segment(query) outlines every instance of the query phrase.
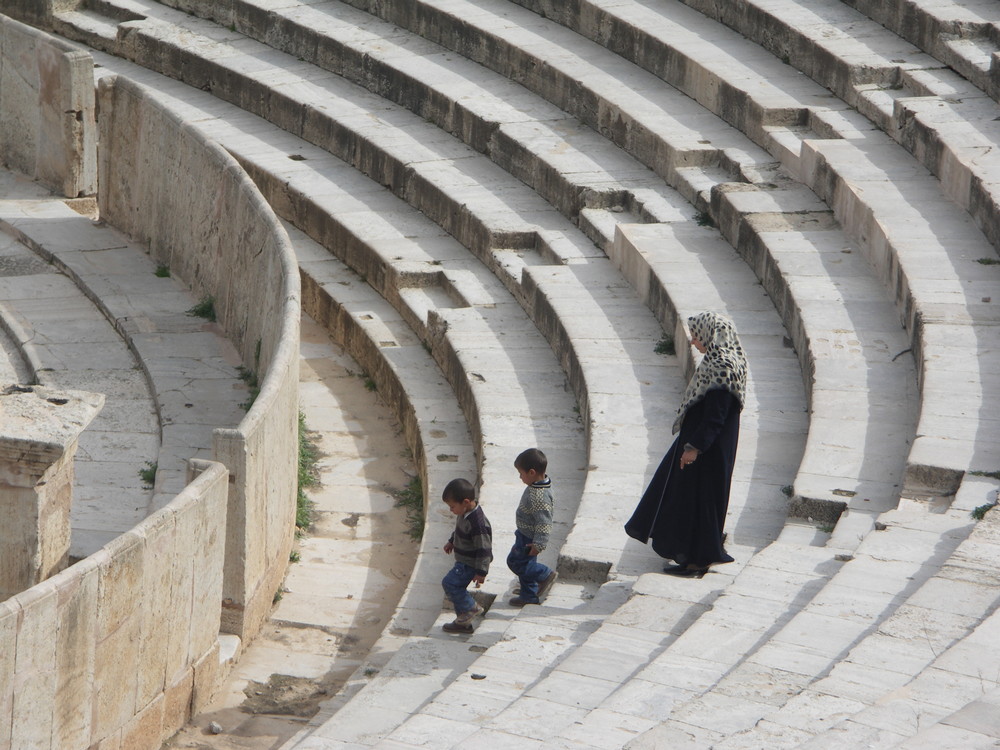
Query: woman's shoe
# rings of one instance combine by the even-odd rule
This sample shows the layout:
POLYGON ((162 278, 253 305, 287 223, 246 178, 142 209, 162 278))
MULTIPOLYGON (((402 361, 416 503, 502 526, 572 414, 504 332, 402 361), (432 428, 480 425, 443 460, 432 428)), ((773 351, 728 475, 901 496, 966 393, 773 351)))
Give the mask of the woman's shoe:
POLYGON ((692 578, 702 578, 708 571, 708 567, 692 567, 685 565, 665 566, 663 573, 677 577, 692 578))

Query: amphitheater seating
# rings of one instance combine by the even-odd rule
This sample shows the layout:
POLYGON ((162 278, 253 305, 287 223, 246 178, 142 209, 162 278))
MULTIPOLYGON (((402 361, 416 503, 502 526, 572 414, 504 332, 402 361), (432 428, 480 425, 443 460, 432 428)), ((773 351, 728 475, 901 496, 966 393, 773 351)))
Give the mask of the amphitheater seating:
POLYGON ((991 172, 997 115, 990 35, 996 33, 990 5, 911 2, 580 2, 471 3, 464 0, 282 4, 236 0, 199 19, 164 7, 207 13, 201 3, 103 0, 58 16, 60 32, 210 92, 267 122, 112 57, 100 56, 101 70, 155 82, 159 95, 235 155, 293 230, 308 304, 400 404, 429 487, 428 531, 410 587, 373 656, 379 676, 355 678, 288 747, 416 747, 447 735, 455 746, 599 748, 908 746, 975 731, 995 683, 970 669, 995 629, 995 513, 975 525, 967 517, 996 487, 989 478, 1000 446, 1000 423, 994 415, 998 222, 991 172), (682 320, 704 307, 732 314, 747 344, 753 381, 728 527, 738 562, 695 582, 653 575, 655 556, 614 533, 670 437, 665 426, 692 364, 682 320), (480 593, 491 612, 469 640, 443 638, 435 547, 450 520, 435 510, 436 490, 454 468, 477 471, 499 539, 508 531, 517 494, 509 459, 530 440, 555 448, 560 582, 544 606, 513 610, 499 575, 480 593), (433 425, 434 402, 446 403, 444 448, 433 425), (678 356, 656 356, 651 345, 667 332, 678 356))

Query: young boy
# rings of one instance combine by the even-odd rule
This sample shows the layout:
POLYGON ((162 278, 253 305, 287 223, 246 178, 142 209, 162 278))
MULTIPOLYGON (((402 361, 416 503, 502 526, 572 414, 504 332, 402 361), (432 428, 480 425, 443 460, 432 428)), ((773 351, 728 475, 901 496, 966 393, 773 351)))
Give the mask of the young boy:
POLYGON ((524 451, 515 459, 514 466, 518 470, 521 481, 527 486, 522 495, 516 514, 515 542, 507 558, 507 566, 519 577, 520 587, 519 594, 510 600, 511 605, 517 607, 540 603, 557 578, 557 573, 538 561, 537 556, 546 547, 552 526, 553 498, 550 478, 546 475, 547 461, 545 454, 536 447, 524 451))
POLYGON ((490 523, 475 498, 475 491, 471 483, 464 479, 458 478, 449 482, 442 494, 442 498, 456 518, 455 530, 443 548, 446 553, 455 555, 455 564, 441 582, 447 596, 453 604, 457 615, 454 621, 443 625, 443 631, 450 633, 473 633, 472 620, 484 611, 475 601, 467 589, 474 580, 479 586, 484 582, 492 559, 492 531, 490 523))

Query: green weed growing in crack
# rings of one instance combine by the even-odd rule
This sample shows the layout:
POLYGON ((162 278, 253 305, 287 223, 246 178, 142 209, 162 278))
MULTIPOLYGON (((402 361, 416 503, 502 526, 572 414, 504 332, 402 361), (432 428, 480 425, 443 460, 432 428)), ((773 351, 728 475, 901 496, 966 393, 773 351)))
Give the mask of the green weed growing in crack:
POLYGON ((241 365, 237 369, 238 376, 248 388, 248 398, 240 404, 244 411, 249 411, 259 394, 259 384, 257 376, 255 372, 241 365))
POLYGON ((296 515, 296 527, 300 530, 308 529, 312 522, 314 503, 306 494, 306 489, 317 486, 319 482, 319 476, 316 468, 319 456, 315 441, 310 435, 305 422, 305 415, 300 411, 298 418, 298 481, 296 515))
POLYGON ((984 504, 977 507, 970 511, 970 517, 977 521, 982 520, 989 511, 997 505, 996 501, 984 504))
POLYGON ((144 467, 138 471, 139 476, 143 483, 144 489, 151 489, 154 487, 156 474, 158 466, 159 465, 155 462, 146 461, 144 467))
POLYGON ((676 353, 675 343, 673 337, 665 334, 657 343, 654 348, 654 353, 662 355, 675 355, 676 353))
POLYGON ((424 528, 424 500, 421 479, 415 476, 404 489, 396 493, 397 507, 402 507, 406 513, 409 536, 416 541, 421 541, 424 528))
POLYGON ((214 305, 214 297, 211 295, 207 295, 187 311, 188 316, 200 317, 214 323, 217 319, 214 305))

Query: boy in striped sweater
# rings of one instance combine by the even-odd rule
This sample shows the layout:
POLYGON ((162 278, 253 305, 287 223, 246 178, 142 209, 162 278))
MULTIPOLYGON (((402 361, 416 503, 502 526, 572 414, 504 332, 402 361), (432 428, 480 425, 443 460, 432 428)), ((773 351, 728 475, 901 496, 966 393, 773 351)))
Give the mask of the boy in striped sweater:
POLYGON ((526 486, 516 512, 515 542, 507 558, 507 565, 519 578, 519 588, 517 595, 508 602, 515 607, 522 607, 528 604, 539 604, 545 597, 558 576, 556 572, 538 561, 538 556, 547 546, 552 528, 554 504, 551 481, 546 473, 547 459, 544 453, 535 447, 520 453, 514 463, 521 480, 526 486))
POLYGON ((454 552, 455 564, 441 582, 447 596, 453 604, 457 615, 454 621, 443 625, 444 632, 469 634, 473 632, 472 620, 484 611, 468 591, 469 584, 475 580, 477 587, 484 582, 492 559, 492 530, 489 522, 475 498, 475 491, 471 483, 464 479, 458 478, 449 482, 442 494, 442 498, 456 518, 455 530, 443 548, 448 555, 454 552))

